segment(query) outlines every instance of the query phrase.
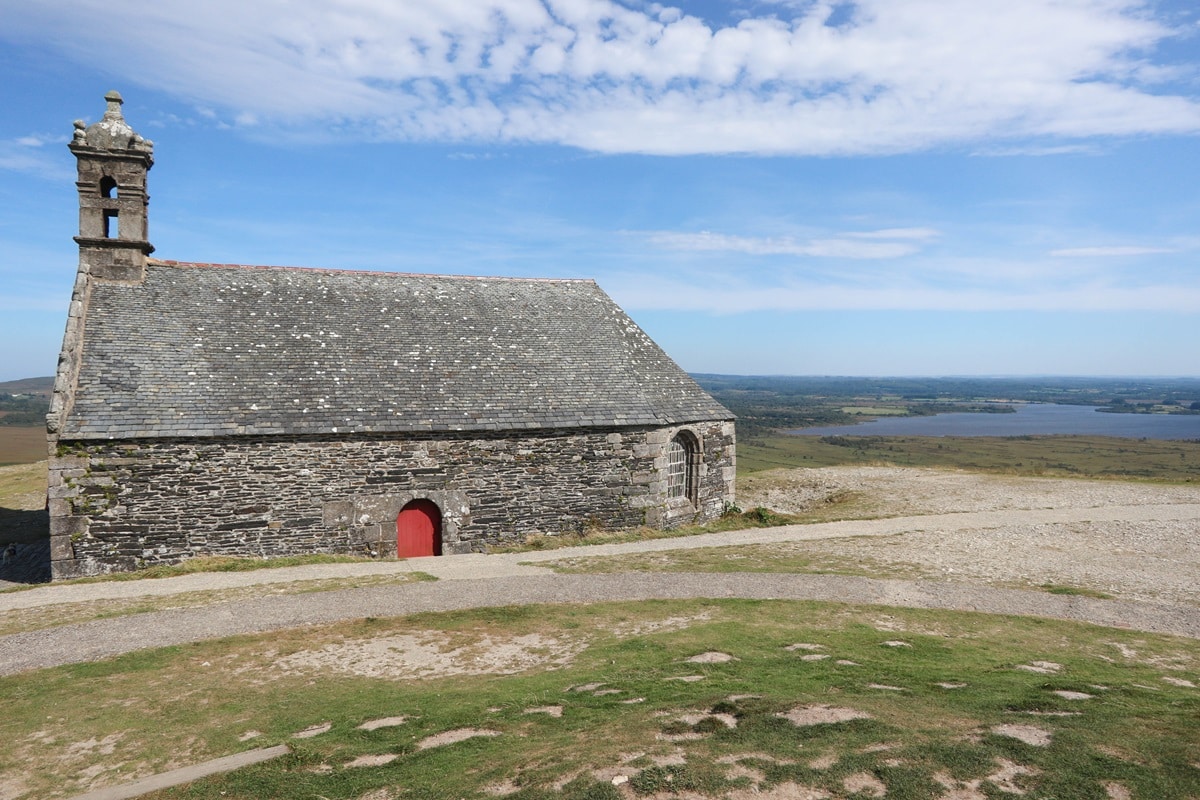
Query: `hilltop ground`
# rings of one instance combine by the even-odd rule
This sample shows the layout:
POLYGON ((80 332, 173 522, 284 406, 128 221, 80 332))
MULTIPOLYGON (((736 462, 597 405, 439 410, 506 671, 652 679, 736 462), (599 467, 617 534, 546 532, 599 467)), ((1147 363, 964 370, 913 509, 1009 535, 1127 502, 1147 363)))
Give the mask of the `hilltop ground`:
MULTIPOLYGON (((0 595, 5 676, 0 681, 12 758, 0 758, 0 798, 65 797, 262 745, 286 744, 291 756, 153 797, 316 796, 354 800, 510 796, 519 800, 664 800, 916 797, 969 800, 1029 791, 1031 796, 1192 797, 1200 787, 1200 749, 1185 736, 1198 700, 1200 486, 992 475, 905 467, 833 467, 753 473, 740 479, 739 500, 744 506, 817 514, 821 523, 536 552, 201 574, 166 579, 49 586, 0 595), (1019 615, 1097 622, 1103 629, 1019 615), (951 607, 991 613, 957 616, 951 607), (711 598, 760 598, 755 604, 711 598)), ((0 476, 33 498, 36 467, 0 469, 0 476)))

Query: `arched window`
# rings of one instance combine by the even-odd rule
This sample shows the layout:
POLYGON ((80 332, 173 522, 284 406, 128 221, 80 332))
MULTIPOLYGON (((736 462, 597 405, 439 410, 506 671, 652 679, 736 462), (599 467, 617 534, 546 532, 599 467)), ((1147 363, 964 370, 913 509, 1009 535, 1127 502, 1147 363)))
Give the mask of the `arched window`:
POLYGON ((696 482, 698 444, 692 435, 682 432, 672 439, 667 448, 667 498, 685 498, 694 503, 696 499, 696 482))
POLYGON ((106 198, 113 198, 117 197, 117 184, 115 179, 109 176, 103 176, 99 186, 101 197, 106 198))

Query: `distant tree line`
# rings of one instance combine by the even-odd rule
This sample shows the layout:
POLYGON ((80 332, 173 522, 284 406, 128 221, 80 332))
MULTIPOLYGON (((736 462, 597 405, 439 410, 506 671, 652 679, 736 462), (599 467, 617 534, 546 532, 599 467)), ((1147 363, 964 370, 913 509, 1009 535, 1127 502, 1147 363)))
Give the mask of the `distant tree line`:
POLYGON ((0 425, 15 426, 43 425, 49 409, 49 402, 46 398, 35 396, 0 393, 0 425))

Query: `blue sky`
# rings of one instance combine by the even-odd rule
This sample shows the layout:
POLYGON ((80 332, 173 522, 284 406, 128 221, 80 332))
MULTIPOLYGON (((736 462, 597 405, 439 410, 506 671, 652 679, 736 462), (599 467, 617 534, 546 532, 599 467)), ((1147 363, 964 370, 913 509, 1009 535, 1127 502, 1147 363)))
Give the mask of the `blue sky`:
POLYGON ((0 380, 53 373, 76 266, 74 164, 66 147, 74 119, 97 120, 107 90, 122 91, 128 123, 155 143, 149 235, 158 257, 179 260, 466 274, 595 278, 685 368, 698 373, 871 375, 1200 375, 1200 8, 1188 0, 896 0, 648 3, 628 0, 295 0, 281 3, 102 0, 0 0, 0 203, 0 380))

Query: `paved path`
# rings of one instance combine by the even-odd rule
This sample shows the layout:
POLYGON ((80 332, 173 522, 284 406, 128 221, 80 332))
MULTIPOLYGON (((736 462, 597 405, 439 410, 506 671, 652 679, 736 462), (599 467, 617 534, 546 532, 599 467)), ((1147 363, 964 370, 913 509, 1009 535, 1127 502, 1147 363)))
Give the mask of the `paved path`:
POLYGON ((630 573, 594 575, 561 575, 528 563, 564 558, 857 536, 883 536, 917 530, 971 530, 1023 522, 1061 522, 1200 518, 1200 504, 980 512, 790 526, 516 554, 452 556, 401 561, 319 565, 236 573, 204 573, 165 579, 39 587, 33 590, 0 595, 0 611, 63 603, 172 594, 283 582, 420 571, 439 577, 438 581, 299 594, 272 595, 230 603, 104 619, 0 637, 0 674, 94 660, 138 649, 373 616, 393 616, 420 612, 523 604, 701 598, 802 599, 1050 617, 1200 638, 1200 607, 1096 599, 932 581, 906 581, 805 574, 748 574, 630 573))
POLYGON ((283 756, 291 751, 286 744, 268 748, 246 751, 229 756, 151 776, 131 783, 106 787, 75 796, 70 800, 129 800, 151 792, 192 782, 212 775, 224 773, 283 756))

